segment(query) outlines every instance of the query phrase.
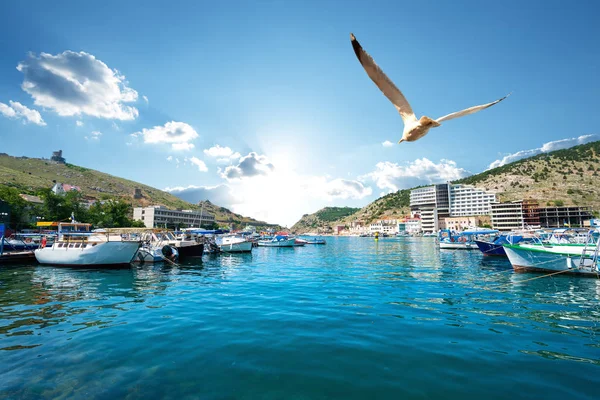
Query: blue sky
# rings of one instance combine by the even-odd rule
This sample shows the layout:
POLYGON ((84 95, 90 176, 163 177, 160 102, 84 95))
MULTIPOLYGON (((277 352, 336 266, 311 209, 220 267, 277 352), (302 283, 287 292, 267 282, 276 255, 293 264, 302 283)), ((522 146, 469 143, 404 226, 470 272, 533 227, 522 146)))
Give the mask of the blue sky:
POLYGON ((454 179, 526 155, 596 139, 597 128, 590 123, 600 106, 600 53, 596 52, 600 28, 595 20, 600 6, 592 1, 423 2, 281 1, 239 2, 67 2, 26 1, 3 4, 0 28, 0 152, 33 157, 49 156, 52 149, 63 149, 67 161, 169 190, 191 201, 206 198, 244 214, 289 226, 302 215, 326 205, 361 206, 390 191, 419 184, 454 179), (397 112, 366 75, 352 51, 348 33, 353 32, 364 47, 407 97, 417 115, 439 116, 514 93, 508 100, 477 114, 445 123, 417 142, 396 145, 404 127, 397 112))

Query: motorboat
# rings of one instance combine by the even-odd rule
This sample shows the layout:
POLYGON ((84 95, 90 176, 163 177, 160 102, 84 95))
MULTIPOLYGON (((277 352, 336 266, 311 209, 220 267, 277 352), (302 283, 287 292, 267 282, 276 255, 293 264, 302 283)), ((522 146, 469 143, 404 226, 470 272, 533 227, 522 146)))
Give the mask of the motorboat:
POLYGON ((504 244, 503 246, 509 260, 515 271, 561 272, 573 274, 589 275, 598 277, 600 273, 600 269, 598 265, 598 260, 600 249, 600 240, 597 240, 598 230, 589 232, 586 244, 554 243, 545 243, 543 242, 532 244, 525 243, 521 244, 504 244))
POLYGON ((58 239, 49 247, 42 247, 34 251, 35 257, 40 264, 47 264, 59 266, 83 266, 87 267, 104 266, 114 266, 129 265, 142 243, 138 240, 128 240, 121 235, 117 235, 104 231, 90 232, 90 224, 76 223, 60 223, 58 227, 58 239))
POLYGON ((258 240, 258 246, 267 247, 294 247, 296 238, 291 238, 287 236, 278 235, 269 240, 258 240))
POLYGON ((304 242, 304 244, 311 245, 322 245, 326 244, 326 240, 314 237, 312 238, 308 238, 303 240, 304 242))
POLYGON ((482 228, 475 228, 459 232, 453 231, 446 229, 439 231, 438 238, 439 248, 442 249, 467 250, 473 250, 478 249, 475 239, 479 236, 484 235, 499 234, 498 230, 482 228))
POLYGON ((138 250, 134 258, 134 262, 146 263, 169 262, 176 262, 179 257, 179 253, 176 247, 170 245, 164 244, 160 244, 144 243, 138 250))
POLYGON ((185 232, 178 232, 174 233, 170 232, 164 232, 160 234, 160 239, 166 244, 176 248, 180 259, 189 258, 195 258, 202 257, 204 250, 204 240, 202 236, 192 231, 187 231, 185 232))
POLYGON ((251 252, 253 247, 253 243, 245 238, 241 236, 233 235, 227 235, 223 236, 216 237, 216 242, 221 252, 232 253, 251 252))

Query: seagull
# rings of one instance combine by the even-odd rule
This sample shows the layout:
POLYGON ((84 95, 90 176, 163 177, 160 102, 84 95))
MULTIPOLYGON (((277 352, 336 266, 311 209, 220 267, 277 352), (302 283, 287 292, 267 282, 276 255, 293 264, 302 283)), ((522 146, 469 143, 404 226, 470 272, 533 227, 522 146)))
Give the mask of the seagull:
POLYGON ((436 119, 432 119, 426 116, 417 119, 410 105, 402 93, 377 65, 373 59, 361 46, 354 35, 350 33, 351 41, 355 53, 359 61, 371 79, 389 100, 391 101, 398 111, 404 123, 404 128, 403 135, 398 143, 405 141, 415 141, 425 136, 431 128, 438 127, 445 121, 475 113, 482 110, 490 107, 500 102, 510 96, 510 93, 502 98, 489 103, 468 108, 461 111, 455 112, 436 119))

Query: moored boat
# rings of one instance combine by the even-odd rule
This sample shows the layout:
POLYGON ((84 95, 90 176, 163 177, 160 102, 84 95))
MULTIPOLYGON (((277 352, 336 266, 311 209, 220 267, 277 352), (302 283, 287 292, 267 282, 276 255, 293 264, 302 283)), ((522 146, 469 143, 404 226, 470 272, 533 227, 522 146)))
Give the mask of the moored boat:
POLYGON ((505 244, 503 246, 510 262, 515 271, 525 272, 529 271, 546 272, 559 272, 595 276, 600 276, 600 270, 598 266, 598 245, 590 246, 568 246, 559 245, 529 246, 517 244, 505 244))
POLYGON ((221 252, 231 253, 250 252, 252 251, 253 243, 247 240, 243 237, 232 235, 228 235, 226 236, 218 237, 216 240, 216 244, 217 244, 221 252))
POLYGON ((258 242, 258 246, 269 247, 294 247, 296 238, 290 238, 286 236, 276 236, 269 240, 259 240, 258 242))
POLYGON ((120 235, 112 235, 102 232, 90 232, 90 224, 70 223, 60 223, 59 227, 58 238, 51 247, 43 247, 35 250, 35 257, 40 264, 47 264, 59 266, 116 266, 129 265, 140 246, 140 241, 126 240, 120 235))

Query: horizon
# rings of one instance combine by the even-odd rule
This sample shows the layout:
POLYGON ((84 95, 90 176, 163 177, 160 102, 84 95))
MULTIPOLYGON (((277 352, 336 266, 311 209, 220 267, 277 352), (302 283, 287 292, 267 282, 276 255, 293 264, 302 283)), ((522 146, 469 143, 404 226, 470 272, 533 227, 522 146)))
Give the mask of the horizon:
POLYGON ((382 15, 378 7, 356 7, 346 2, 287 4, 278 3, 223 5, 175 2, 169 10, 158 9, 152 1, 143 8, 111 1, 98 5, 65 1, 58 6, 37 1, 7 5, 8 22, 0 27, 5 38, 0 70, 0 153, 36 158, 49 157, 52 151, 62 149, 68 162, 165 190, 193 204, 203 199, 260 221, 288 226, 324 207, 362 207, 393 191, 459 179, 530 156, 599 140, 600 135, 589 127, 589 118, 599 106, 600 80, 595 72, 600 61, 600 55, 589 51, 600 31, 592 19, 600 8, 596 3, 564 5, 558 2, 483 4, 468 1, 458 8, 449 4, 401 4, 381 2, 388 10, 382 15), (507 100, 476 114, 444 123, 417 142, 396 144, 402 135, 403 123, 396 110, 371 81, 353 53, 349 37, 351 32, 411 103, 417 115, 436 117, 513 93, 507 100))

